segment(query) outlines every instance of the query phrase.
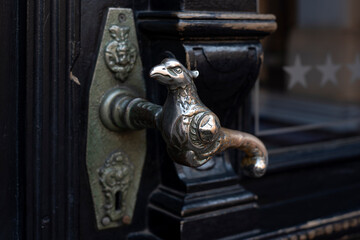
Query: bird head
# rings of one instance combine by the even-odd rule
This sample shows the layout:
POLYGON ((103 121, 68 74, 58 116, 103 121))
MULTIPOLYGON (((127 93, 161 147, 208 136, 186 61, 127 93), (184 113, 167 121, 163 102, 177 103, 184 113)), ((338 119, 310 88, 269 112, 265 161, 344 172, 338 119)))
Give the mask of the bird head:
POLYGON ((166 58, 158 65, 152 68, 150 72, 150 77, 155 79, 161 83, 165 85, 171 89, 175 89, 179 87, 183 87, 187 85, 192 83, 192 80, 198 76, 200 72, 196 71, 191 71, 187 69, 176 59, 166 58))

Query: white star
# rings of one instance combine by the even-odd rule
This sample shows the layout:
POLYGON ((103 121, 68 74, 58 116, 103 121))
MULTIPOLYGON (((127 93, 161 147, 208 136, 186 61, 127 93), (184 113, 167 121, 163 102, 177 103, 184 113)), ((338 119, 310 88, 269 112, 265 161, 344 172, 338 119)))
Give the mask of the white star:
POLYGON ((351 82, 353 82, 358 79, 360 79, 360 59, 359 55, 357 55, 355 61, 355 63, 353 64, 348 64, 348 68, 350 69, 352 73, 351 82))
POLYGON ((340 66, 332 63, 332 59, 330 54, 328 54, 326 58, 326 63, 323 65, 318 65, 316 68, 323 73, 322 74, 321 86, 323 86, 329 81, 333 83, 333 84, 337 84, 336 76, 336 72, 339 70, 340 66))
POLYGON ((300 83, 303 87, 307 87, 305 79, 305 74, 309 71, 311 67, 309 66, 304 66, 301 64, 301 60, 299 55, 296 55, 295 62, 293 66, 284 66, 283 68, 290 76, 290 82, 288 86, 289 89, 293 88, 296 83, 300 83))

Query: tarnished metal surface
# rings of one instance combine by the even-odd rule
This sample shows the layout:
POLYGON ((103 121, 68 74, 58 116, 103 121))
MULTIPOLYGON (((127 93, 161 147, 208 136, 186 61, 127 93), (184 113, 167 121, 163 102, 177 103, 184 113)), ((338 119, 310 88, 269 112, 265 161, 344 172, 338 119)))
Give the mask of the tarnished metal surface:
POLYGON ((209 161, 214 155, 223 151, 229 148, 237 148, 245 152, 246 156, 241 160, 241 167, 246 174, 253 177, 260 177, 265 173, 268 162, 267 150, 261 141, 254 136, 243 132, 222 128, 218 117, 208 108, 202 103, 197 93, 196 87, 193 80, 199 75, 199 71, 191 71, 186 68, 176 59, 164 59, 161 64, 154 67, 150 72, 150 76, 168 88, 168 93, 167 98, 163 107, 149 102, 146 100, 133 95, 132 91, 120 87, 112 90, 104 97, 102 105, 101 113, 103 121, 109 128, 117 127, 121 129, 139 129, 149 127, 155 127, 160 130, 164 139, 167 144, 167 149, 170 156, 174 161, 180 164, 192 167, 198 167, 209 161))
POLYGON ((132 9, 110 8, 108 12, 91 85, 89 96, 87 150, 87 167, 95 211, 98 229, 112 228, 131 223, 146 151, 145 130, 140 130, 123 132, 120 134, 105 127, 100 118, 99 112, 101 100, 108 91, 115 87, 129 87, 135 91, 137 96, 145 96, 145 91, 141 60, 137 55, 139 51, 133 17, 132 9))
POLYGON ((129 188, 131 186, 134 176, 134 167, 132 163, 124 153, 119 151, 113 154, 107 159, 102 167, 98 171, 103 193, 105 197, 105 203, 103 206, 105 210, 105 213, 101 221, 102 225, 107 226, 112 222, 116 221, 129 217, 126 213, 126 209, 127 207, 126 202, 122 199, 126 199, 129 188))
MULTIPOLYGON (((115 78, 124 83, 127 79, 129 74, 133 69, 136 61, 137 55, 137 49, 134 44, 129 41, 129 37, 130 29, 128 26, 123 26, 113 25, 109 28, 109 32, 113 40, 108 43, 106 47, 105 56, 105 60, 108 67, 115 74, 115 78)), ((124 15, 119 16, 119 21, 124 22, 126 21, 125 13, 124 15)))

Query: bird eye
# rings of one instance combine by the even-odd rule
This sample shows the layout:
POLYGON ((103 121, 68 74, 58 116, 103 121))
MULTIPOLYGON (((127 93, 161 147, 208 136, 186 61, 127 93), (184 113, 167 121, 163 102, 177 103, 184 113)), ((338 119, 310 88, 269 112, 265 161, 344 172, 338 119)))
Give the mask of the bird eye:
POLYGON ((174 67, 174 71, 178 74, 182 73, 182 69, 179 67, 175 68, 174 67))

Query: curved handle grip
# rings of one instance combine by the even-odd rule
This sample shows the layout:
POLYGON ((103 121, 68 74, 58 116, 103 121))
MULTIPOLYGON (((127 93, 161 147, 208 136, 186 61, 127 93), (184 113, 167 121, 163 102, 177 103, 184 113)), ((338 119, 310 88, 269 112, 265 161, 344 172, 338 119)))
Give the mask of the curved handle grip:
POLYGON ((238 131, 222 128, 218 118, 215 114, 202 103, 198 96, 193 79, 197 77, 199 73, 198 71, 191 71, 187 69, 177 59, 164 59, 161 63, 153 68, 150 72, 150 76, 168 87, 168 95, 163 107, 159 106, 141 98, 136 98, 137 94, 130 89, 123 87, 113 89, 103 98, 100 109, 100 116, 105 126, 112 130, 137 129, 156 127, 161 131, 162 135, 166 142, 169 155, 177 163, 192 167, 197 167, 202 165, 212 158, 216 154, 221 152, 228 148, 237 148, 245 152, 246 157, 242 159, 241 165, 245 173, 250 176, 259 177, 265 173, 268 162, 268 158, 266 148, 260 140, 252 135, 238 131))

